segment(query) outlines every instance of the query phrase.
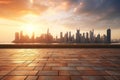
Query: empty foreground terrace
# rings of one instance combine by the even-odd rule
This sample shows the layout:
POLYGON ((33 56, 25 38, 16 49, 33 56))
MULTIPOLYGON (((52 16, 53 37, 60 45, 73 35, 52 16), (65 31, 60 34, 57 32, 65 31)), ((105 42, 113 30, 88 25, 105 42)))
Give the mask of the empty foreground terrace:
POLYGON ((67 48, 69 49, 0 49, 0 80, 120 80, 120 49, 111 49, 113 48, 105 49, 83 49, 71 49, 67 48))

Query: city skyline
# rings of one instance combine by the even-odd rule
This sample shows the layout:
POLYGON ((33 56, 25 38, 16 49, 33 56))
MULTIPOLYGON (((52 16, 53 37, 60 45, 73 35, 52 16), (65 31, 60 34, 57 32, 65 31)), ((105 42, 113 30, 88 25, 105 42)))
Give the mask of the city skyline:
POLYGON ((94 29, 93 29, 88 32, 81 33, 81 30, 79 29, 77 29, 75 34, 71 33, 71 31, 68 31, 64 34, 63 32, 59 32, 60 34, 55 37, 50 33, 49 29, 48 28, 46 33, 44 33, 40 34, 42 35, 36 36, 34 31, 33 33, 32 31, 32 35, 30 37, 28 34, 24 34, 24 33, 23 31, 17 32, 15 32, 14 40, 11 42, 16 43, 111 43, 112 39, 111 41, 111 33, 112 33, 110 28, 109 27, 106 31, 106 34, 101 35, 100 33, 96 34, 94 33, 94 29))
POLYGON ((106 33, 105 30, 109 25, 112 30, 112 34, 111 38, 114 39, 120 39, 120 15, 120 1, 118 0, 74 0, 30 0, 0 0, 0 34, 1 40, 0 38, 0 43, 10 43, 13 39, 13 34, 19 30, 20 31, 21 30, 29 35, 33 34, 30 32, 34 31, 36 35, 39 35, 46 32, 46 29, 49 28, 51 29, 51 32, 54 36, 59 35, 59 31, 63 32, 70 31, 73 33, 75 33, 75 31, 73 30, 80 28, 82 33, 90 30, 92 29, 96 29, 95 33, 101 33, 105 34, 106 33))

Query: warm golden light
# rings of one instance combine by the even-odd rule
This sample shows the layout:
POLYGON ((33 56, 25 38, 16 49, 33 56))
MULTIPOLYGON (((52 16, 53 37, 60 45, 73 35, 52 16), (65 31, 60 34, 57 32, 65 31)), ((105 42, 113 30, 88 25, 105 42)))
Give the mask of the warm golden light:
POLYGON ((35 33, 35 28, 33 24, 26 24, 22 25, 22 31, 26 34, 30 36, 31 36, 34 31, 35 33))
POLYGON ((30 33, 34 31, 34 29, 33 25, 29 24, 25 26, 25 28, 26 32, 30 33))
POLYGON ((30 0, 31 5, 33 2, 33 0, 30 0))

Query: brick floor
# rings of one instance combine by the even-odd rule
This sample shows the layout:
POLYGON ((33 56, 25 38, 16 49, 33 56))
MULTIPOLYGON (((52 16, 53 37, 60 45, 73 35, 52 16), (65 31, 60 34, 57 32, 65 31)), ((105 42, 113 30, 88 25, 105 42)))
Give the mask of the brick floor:
POLYGON ((27 76, 6 76, 1 80, 24 80, 26 77, 27 76))
POLYGON ((120 49, 95 49, 91 48, 93 49, 0 49, 0 80, 120 80, 120 49))
POLYGON ((58 75, 58 71, 40 71, 37 75, 47 76, 52 75, 50 76, 54 75, 52 76, 58 75))

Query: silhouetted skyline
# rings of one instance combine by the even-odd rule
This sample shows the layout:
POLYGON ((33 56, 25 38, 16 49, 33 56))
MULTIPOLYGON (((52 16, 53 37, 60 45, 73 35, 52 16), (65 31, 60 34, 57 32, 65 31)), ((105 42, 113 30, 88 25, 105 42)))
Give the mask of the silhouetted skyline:
POLYGON ((54 36, 49 32, 49 28, 45 34, 41 34, 40 36, 36 36, 35 38, 35 34, 33 31, 31 38, 29 35, 28 37, 28 34, 24 35, 23 32, 24 31, 16 32, 15 35, 15 40, 12 42, 17 43, 111 43, 111 30, 110 28, 106 30, 106 34, 100 35, 101 34, 96 34, 94 33, 94 29, 93 29, 88 32, 82 33, 81 34, 80 29, 78 29, 76 30, 76 34, 72 34, 70 30, 68 33, 67 31, 64 35, 63 32, 60 32, 60 35, 57 35, 56 37, 52 37, 54 36))

